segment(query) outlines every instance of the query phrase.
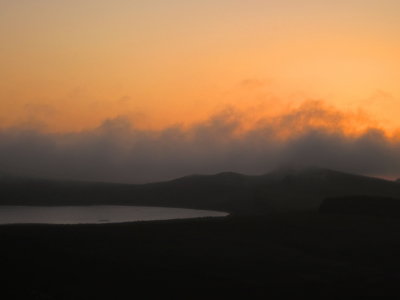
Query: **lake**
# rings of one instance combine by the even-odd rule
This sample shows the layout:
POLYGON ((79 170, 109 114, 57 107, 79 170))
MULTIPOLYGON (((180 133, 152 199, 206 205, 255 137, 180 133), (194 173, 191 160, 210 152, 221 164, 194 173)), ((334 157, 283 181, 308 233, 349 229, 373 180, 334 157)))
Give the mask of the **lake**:
POLYGON ((223 212, 177 208, 156 207, 128 206, 95 205, 93 206, 59 206, 55 207, 47 206, 0 206, 0 225, 11 224, 93 224, 116 223, 142 221, 169 220, 176 219, 185 219, 207 217, 224 217, 230 214, 223 212))

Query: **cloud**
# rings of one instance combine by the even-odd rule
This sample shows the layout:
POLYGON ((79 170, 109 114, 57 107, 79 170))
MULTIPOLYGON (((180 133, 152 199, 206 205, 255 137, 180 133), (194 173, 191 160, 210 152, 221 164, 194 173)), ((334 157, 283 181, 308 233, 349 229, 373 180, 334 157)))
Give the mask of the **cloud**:
POLYGON ((267 82, 262 80, 256 79, 245 79, 240 82, 239 86, 246 89, 256 89, 264 87, 267 85, 267 82))
POLYGON ((289 164, 317 166, 371 175, 397 176, 400 172, 400 141, 387 136, 385 132, 376 127, 369 127, 368 117, 359 112, 343 112, 330 107, 319 101, 310 101, 279 116, 259 119, 251 129, 242 131, 243 116, 233 109, 227 109, 205 121, 188 128, 174 126, 157 131, 138 129, 129 121, 122 117, 106 120, 98 127, 92 130, 70 133, 44 133, 33 129, 9 128, 0 131, 0 168, 9 171, 18 172, 46 177, 122 182, 145 182, 169 179, 195 173, 215 173, 223 171, 233 171, 254 174, 264 173, 280 166, 289 164))
POLYGON ((53 115, 57 113, 58 113, 56 109, 50 105, 46 104, 31 103, 27 103, 24 108, 27 113, 31 115, 41 115, 46 116, 53 115))

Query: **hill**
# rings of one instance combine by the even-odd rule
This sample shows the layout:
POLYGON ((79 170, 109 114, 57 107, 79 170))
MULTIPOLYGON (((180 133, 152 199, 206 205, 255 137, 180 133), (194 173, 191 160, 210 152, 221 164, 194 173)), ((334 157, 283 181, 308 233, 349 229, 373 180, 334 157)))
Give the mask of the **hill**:
POLYGON ((103 204, 138 205, 176 207, 220 210, 238 214, 263 214, 275 212, 317 210, 324 199, 332 197, 355 196, 359 195, 400 198, 400 185, 395 182, 325 169, 310 168, 301 170, 291 169, 281 169, 264 175, 252 176, 229 172, 212 175, 197 175, 187 176, 170 181, 138 185, 126 184, 61 181, 14 177, 10 178, 4 177, 0 178, 0 205, 80 205, 103 204))

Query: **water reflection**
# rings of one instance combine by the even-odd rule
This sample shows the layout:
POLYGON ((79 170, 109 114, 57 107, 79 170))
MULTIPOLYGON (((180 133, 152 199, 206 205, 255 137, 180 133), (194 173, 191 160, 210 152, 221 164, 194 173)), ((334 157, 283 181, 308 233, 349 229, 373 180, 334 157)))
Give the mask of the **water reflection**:
POLYGON ((96 206, 62 206, 58 207, 38 206, 0 206, 0 224, 97 224, 141 221, 163 220, 192 218, 207 217, 224 217, 229 213, 213 211, 176 208, 154 207, 132 206, 119 206, 100 205, 96 206))

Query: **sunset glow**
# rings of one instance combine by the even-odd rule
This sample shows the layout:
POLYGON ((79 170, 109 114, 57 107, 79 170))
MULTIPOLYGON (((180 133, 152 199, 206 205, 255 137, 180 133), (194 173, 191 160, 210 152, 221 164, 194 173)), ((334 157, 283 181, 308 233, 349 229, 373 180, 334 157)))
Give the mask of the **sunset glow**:
POLYGON ((350 114, 361 110, 388 131, 400 126, 397 114, 400 110, 400 86, 397 81, 400 76, 400 33, 399 2, 394 0, 374 1, 315 1, 188 1, 91 1, 4 1, 0 2, 0 36, 2 48, 0 58, 0 118, 2 127, 29 126, 52 132, 76 131, 97 127, 103 120, 124 116, 141 128, 158 129, 177 124, 187 125, 206 120, 209 116, 228 107, 249 113, 256 110, 258 118, 283 113, 290 107, 297 107, 309 100, 318 100, 350 114))
MULTIPOLYGON (((80 135, 75 141, 78 148, 111 129, 120 139, 118 143, 132 160, 138 138, 146 136, 146 147, 162 146, 163 137, 169 135, 185 144, 202 136, 211 135, 214 142, 244 143, 261 132, 260 140, 265 142, 262 147, 291 147, 291 143, 315 132, 355 143, 357 150, 366 137, 374 136, 374 143, 380 141, 395 154, 400 138, 400 83, 400 2, 396 0, 325 0, 241 1, 237 0, 171 1, 86 0, 78 1, 24 1, 0 0, 0 129, 7 138, 3 137, 6 154, 20 138, 9 137, 26 132, 51 139, 57 149, 69 143, 72 136, 80 135)), ((368 171, 371 175, 395 176, 397 168, 390 171, 368 171)), ((98 144, 112 146, 107 139, 98 144)), ((361 164, 350 170, 361 170, 361 164)), ((348 155, 355 155, 349 146, 348 155)), ((184 172, 197 171, 190 168, 184 172)))

